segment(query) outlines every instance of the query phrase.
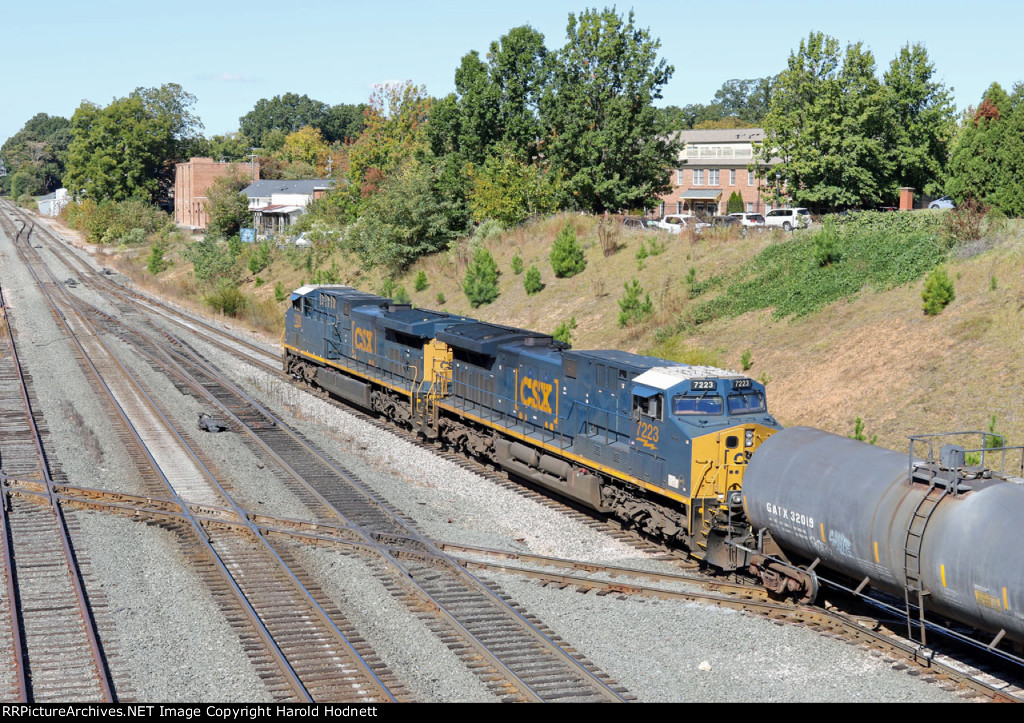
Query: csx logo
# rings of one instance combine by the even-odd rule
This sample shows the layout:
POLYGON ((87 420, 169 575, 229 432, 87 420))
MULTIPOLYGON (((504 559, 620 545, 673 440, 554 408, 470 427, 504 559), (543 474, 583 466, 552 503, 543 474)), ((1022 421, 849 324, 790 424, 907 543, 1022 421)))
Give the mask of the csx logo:
POLYGON ((525 377, 521 382, 519 386, 521 404, 543 412, 551 413, 550 394, 554 385, 525 377))
POLYGON ((355 348, 369 353, 373 353, 373 331, 364 329, 355 328, 354 343, 355 348))

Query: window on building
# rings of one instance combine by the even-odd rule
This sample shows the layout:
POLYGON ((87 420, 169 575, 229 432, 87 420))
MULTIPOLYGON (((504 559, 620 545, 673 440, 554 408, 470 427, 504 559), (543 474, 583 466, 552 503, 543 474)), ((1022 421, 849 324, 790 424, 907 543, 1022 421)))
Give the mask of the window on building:
POLYGON ((749 213, 753 213, 754 211, 754 203, 749 201, 746 204, 746 212, 749 213))
POLYGON ((663 218, 665 214, 665 204, 663 201, 660 205, 659 214, 663 218))
POLYGON ((683 211, 683 202, 681 201, 677 201, 676 206, 676 213, 680 215, 683 211))
POLYGON ((755 184, 755 175, 753 171, 748 171, 748 186, 754 186, 755 184))
POLYGON ((736 169, 730 169, 729 174, 729 186, 736 186, 736 169))
POLYGON ((681 169, 677 169, 677 176, 676 185, 682 185, 683 183, 683 170, 681 169))
POLYGON ((719 185, 720 179, 720 173, 718 169, 712 169, 708 171, 708 184, 711 186, 715 186, 719 185))
POLYGON ((699 185, 704 185, 704 169, 694 169, 692 173, 693 175, 693 180, 692 185, 698 186, 699 185))

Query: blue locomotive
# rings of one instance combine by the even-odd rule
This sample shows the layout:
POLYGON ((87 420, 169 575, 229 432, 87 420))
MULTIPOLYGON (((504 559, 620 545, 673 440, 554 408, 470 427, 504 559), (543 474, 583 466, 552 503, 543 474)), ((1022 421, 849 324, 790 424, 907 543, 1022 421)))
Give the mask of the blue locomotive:
POLYGON ((726 570, 747 565, 750 528, 743 513, 740 493, 745 467, 759 445, 780 428, 766 409, 764 386, 747 377, 717 368, 686 365, 622 351, 577 351, 545 334, 409 306, 349 287, 307 285, 293 292, 286 318, 284 369, 292 375, 452 448, 492 463, 520 477, 587 506, 615 516, 646 533, 688 548, 695 556, 726 570))

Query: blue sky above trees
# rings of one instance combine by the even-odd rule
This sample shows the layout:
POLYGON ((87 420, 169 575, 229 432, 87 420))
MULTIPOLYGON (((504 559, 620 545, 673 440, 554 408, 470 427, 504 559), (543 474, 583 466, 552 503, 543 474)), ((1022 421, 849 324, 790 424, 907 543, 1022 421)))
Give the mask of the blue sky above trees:
MULTIPOLYGON (((96 4, 51 0, 41 7, 18 2, 2 10, 0 66, 5 69, 0 106, 0 142, 14 134, 37 112, 69 118, 84 98, 103 105, 140 87, 156 87, 173 81, 198 98, 194 111, 203 120, 206 136, 237 130, 239 120, 259 99, 294 91, 330 104, 366 102, 375 83, 411 79, 436 97, 454 90, 454 71, 468 50, 486 51, 488 44, 514 27, 528 23, 542 33, 550 50, 564 44, 567 14, 609 3, 538 0, 493 4, 456 0, 348 1, 309 0, 296 6, 255 0, 245 3, 206 0, 154 5, 124 0, 96 4)), ((958 108, 976 104, 993 80, 1008 90, 1024 76, 1024 45, 1018 36, 1024 13, 1018 0, 976 0, 970 3, 936 0, 823 2, 736 0, 712 5, 692 0, 660 1, 639 0, 617 6, 621 13, 633 8, 637 25, 661 40, 661 54, 676 70, 657 105, 708 103, 724 80, 770 76, 784 69, 789 53, 814 29, 846 42, 862 41, 883 70, 906 42, 923 42, 941 82, 951 88, 958 108)))

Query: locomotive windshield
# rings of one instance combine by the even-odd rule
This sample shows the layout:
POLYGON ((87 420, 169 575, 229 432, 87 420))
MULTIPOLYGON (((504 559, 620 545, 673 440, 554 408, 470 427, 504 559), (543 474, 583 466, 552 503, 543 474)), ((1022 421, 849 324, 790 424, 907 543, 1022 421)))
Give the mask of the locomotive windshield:
POLYGON ((724 407, 722 397, 717 395, 701 396, 689 396, 675 395, 672 401, 672 408, 673 414, 680 416, 705 415, 722 415, 724 407))
POLYGON ((761 413, 766 412, 766 407, 764 394, 760 392, 750 391, 730 394, 727 398, 729 413, 733 415, 761 413))

